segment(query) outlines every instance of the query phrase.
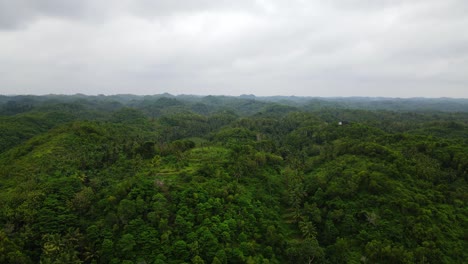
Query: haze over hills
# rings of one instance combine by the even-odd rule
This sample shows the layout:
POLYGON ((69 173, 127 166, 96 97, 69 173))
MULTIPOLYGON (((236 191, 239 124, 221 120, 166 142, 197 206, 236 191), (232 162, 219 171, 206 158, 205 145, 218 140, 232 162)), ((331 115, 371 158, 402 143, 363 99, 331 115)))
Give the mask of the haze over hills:
POLYGON ((162 98, 172 98, 181 101, 196 103, 209 103, 210 98, 218 98, 215 100, 233 99, 230 101, 241 100, 252 100, 261 102, 280 103, 293 106, 317 105, 341 108, 357 109, 407 111, 424 110, 429 110, 453 112, 464 112, 468 111, 468 99, 464 98, 423 98, 425 97, 409 98, 373 97, 321 97, 299 96, 256 96, 252 94, 248 95, 232 96, 216 96, 188 95, 184 94, 180 95, 174 95, 167 93, 162 94, 146 95, 118 94, 116 95, 86 95, 82 94, 68 95, 62 95, 54 94, 42 96, 32 95, 0 95, 0 102, 4 103, 8 101, 23 102, 27 102, 31 104, 37 104, 44 101, 56 99, 68 102, 81 99, 87 99, 99 101, 113 101, 125 104, 132 102, 147 101, 162 98))

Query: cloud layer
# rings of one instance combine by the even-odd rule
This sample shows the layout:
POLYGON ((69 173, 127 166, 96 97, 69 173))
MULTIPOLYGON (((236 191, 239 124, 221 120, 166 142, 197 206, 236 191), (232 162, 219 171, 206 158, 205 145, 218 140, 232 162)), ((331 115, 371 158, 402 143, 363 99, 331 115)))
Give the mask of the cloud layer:
POLYGON ((468 2, 461 0, 387 0, 271 1, 267 0, 247 1, 169 0, 157 1, 103 0, 99 1, 23 0, 12 1, 0 0, 0 94, 36 94, 59 93, 113 94, 120 93, 151 94, 167 92, 175 94, 231 94, 332 96, 449 97, 468 97, 468 15, 468 2))

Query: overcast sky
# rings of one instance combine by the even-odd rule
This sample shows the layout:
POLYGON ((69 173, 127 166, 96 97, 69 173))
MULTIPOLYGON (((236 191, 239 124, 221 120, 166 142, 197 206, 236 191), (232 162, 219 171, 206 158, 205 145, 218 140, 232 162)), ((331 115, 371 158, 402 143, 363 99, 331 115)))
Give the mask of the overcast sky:
POLYGON ((101 94, 133 93, 138 94, 157 94, 166 92, 174 94, 227 95, 253 94, 258 95, 427 97, 468 97, 468 0, 255 0, 184 0, 0 0, 0 94, 101 94))

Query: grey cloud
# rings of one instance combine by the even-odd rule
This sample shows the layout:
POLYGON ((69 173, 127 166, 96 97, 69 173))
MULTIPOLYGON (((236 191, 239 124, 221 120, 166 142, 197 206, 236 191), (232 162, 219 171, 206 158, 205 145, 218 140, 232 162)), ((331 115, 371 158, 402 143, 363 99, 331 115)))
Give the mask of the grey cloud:
POLYGON ((217 10, 233 10, 244 11, 250 8, 255 8, 255 1, 236 1, 220 0, 216 1, 206 0, 193 0, 189 1, 181 0, 141 0, 137 1, 129 0, 84 0, 74 1, 52 0, 0 0, 0 29, 15 29, 19 27, 26 26, 42 16, 51 17, 56 17, 64 19, 83 19, 87 18, 93 20, 105 19, 116 13, 124 13, 128 12, 138 16, 152 17, 169 16, 180 13, 186 13, 217 10))
POLYGON ((69 18, 78 18, 84 14, 88 6, 91 1, 86 0, 80 1, 45 0, 35 1, 37 0, 0 0, 0 28, 9 29, 17 29, 15 28, 26 26, 42 16, 47 16, 69 18))
POLYGON ((167 0, 161 1, 102 0, 68 1, 51 0, 43 1, 0 1, 0 61, 0 93, 136 93, 143 94, 154 93, 233 94, 252 93, 260 95, 283 94, 333 96, 437 96, 468 97, 468 47, 467 18, 462 14, 467 10, 468 2, 460 0, 387 0, 329 0, 303 1, 299 0, 215 1, 202 0, 198 1, 167 0))
POLYGON ((162 0, 158 1, 148 0, 143 0, 139 1, 133 1, 127 5, 130 9, 138 12, 136 13, 152 16, 165 16, 177 13, 196 12, 203 11, 207 12, 215 10, 226 10, 243 11, 255 7, 255 1, 243 0, 236 1, 224 0, 213 1, 211 0, 197 0, 193 1, 177 0, 162 0))

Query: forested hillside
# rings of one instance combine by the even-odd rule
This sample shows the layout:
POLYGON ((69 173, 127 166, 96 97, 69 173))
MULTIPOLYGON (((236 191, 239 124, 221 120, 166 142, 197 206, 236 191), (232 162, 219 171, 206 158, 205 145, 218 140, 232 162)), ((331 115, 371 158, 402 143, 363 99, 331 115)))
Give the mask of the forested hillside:
POLYGON ((152 96, 117 95, 113 96, 0 96, 0 255, 0 263, 301 263, 468 263, 468 101, 459 99, 392 99, 340 98, 334 99, 279 97, 173 96, 165 94, 152 96))

